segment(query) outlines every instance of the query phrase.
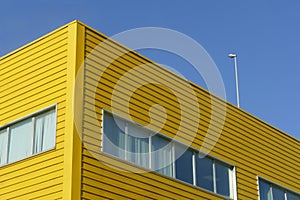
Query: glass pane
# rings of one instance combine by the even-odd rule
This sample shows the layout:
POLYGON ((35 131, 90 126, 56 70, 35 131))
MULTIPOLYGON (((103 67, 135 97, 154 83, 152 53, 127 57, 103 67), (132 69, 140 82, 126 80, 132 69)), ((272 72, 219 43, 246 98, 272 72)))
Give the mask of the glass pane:
POLYGON ((131 162, 139 165, 143 167, 149 168, 149 134, 145 133, 145 129, 142 128, 132 124, 128 126, 127 146, 127 153, 128 157, 127 160, 131 162))
POLYGON ((7 150, 8 144, 7 145, 8 140, 7 142, 8 136, 7 129, 5 129, 0 131, 0 165, 6 164, 7 158, 7 150))
POLYGON ((283 189, 275 186, 273 184, 272 186, 272 190, 273 200, 285 200, 285 193, 283 189))
POLYGON ((116 121, 118 122, 115 121, 113 115, 109 113, 105 113, 104 118, 104 124, 103 145, 103 151, 110 154, 118 157, 122 159, 125 159, 125 122, 119 118, 115 117, 116 121))
POLYGON ((202 158, 197 156, 196 159, 196 181, 197 186, 198 186, 211 191, 214 191, 213 176, 213 160, 207 157, 202 158))
POLYGON ((24 158, 29 157, 32 153, 32 119, 28 119, 23 121, 12 126, 11 126, 10 131, 10 135, 9 154, 9 163, 20 160, 24 158))
POLYGON ((300 195, 294 194, 296 193, 288 192, 287 193, 287 199, 290 200, 300 200, 300 195))
POLYGON ((216 162, 215 161, 216 179, 216 189, 217 193, 226 196, 230 196, 230 191, 229 174, 229 168, 227 166, 220 164, 222 163, 216 162))
POLYGON ((180 145, 176 145, 175 152, 176 153, 175 156, 176 162, 175 160, 176 177, 177 179, 193 184, 193 164, 192 160, 193 152, 185 148, 180 145))
POLYGON ((152 151, 152 169, 162 174, 173 177, 173 166, 172 161, 173 163, 172 154, 173 149, 172 146, 173 146, 170 142, 170 141, 162 137, 158 136, 152 136, 152 147, 151 145, 152 151))
POLYGON ((260 200, 272 200, 271 197, 271 189, 270 184, 262 180, 259 180, 259 190, 260 200))
POLYGON ((35 125, 34 152, 35 153, 37 153, 51 149, 55 147, 56 131, 56 112, 55 110, 51 110, 36 117, 35 125))

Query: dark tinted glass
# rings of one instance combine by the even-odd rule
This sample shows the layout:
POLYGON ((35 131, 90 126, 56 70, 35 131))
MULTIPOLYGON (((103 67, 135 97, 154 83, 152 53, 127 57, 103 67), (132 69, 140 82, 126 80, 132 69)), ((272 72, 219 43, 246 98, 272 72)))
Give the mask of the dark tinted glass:
POLYGON ((117 118, 116 117, 117 123, 115 122, 113 115, 109 113, 105 113, 104 120, 104 126, 103 147, 103 151, 118 157, 125 159, 125 132, 124 134, 125 127, 125 123, 121 120, 117 118))
POLYGON ((273 184, 272 189, 273 200, 285 200, 285 193, 283 189, 275 186, 273 184))
POLYGON ((156 135, 151 137, 152 143, 151 147, 152 153, 151 151, 152 161, 152 169, 162 174, 173 177, 174 173, 173 172, 173 160, 172 156, 173 154, 173 150, 172 145, 168 139, 156 135))
POLYGON ((271 200, 271 192, 270 188, 271 188, 270 184, 262 180, 259 180, 259 190, 260 200, 271 200))
POLYGON ((197 186, 198 186, 211 191, 214 191, 213 177, 213 160, 207 157, 202 158, 197 156, 196 157, 196 182, 197 186))
POLYGON ((229 168, 227 166, 223 165, 220 163, 216 162, 215 166, 216 172, 216 187, 217 193, 226 196, 230 196, 230 191, 229 174, 229 168))
POLYGON ((287 199, 290 200, 300 200, 300 195, 294 194, 296 193, 288 192, 287 193, 287 199))
POLYGON ((179 145, 176 145, 176 154, 175 158, 176 158, 175 164, 176 174, 176 178, 183 181, 193 184, 193 171, 192 158, 193 154, 192 151, 189 150, 184 148, 179 145))

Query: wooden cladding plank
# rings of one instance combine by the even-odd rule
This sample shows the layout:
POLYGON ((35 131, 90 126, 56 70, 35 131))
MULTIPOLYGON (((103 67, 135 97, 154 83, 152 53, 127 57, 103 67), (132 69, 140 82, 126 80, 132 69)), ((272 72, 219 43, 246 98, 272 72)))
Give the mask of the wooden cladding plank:
POLYGON ((36 192, 32 195, 28 195, 28 198, 31 198, 33 200, 42 200, 46 199, 57 200, 63 200, 62 195, 63 197, 62 190, 62 186, 61 184, 57 184, 59 185, 52 186, 42 190, 36 192))
POLYGON ((21 101, 15 104, 11 105, 6 105, 10 107, 7 107, 3 108, 3 114, 0 123, 3 124, 7 123, 11 121, 11 119, 14 120, 37 111, 36 107, 40 105, 47 105, 47 106, 55 104, 60 99, 65 99, 65 88, 60 89, 62 90, 55 91, 55 87, 54 89, 52 89, 53 93, 49 93, 46 91, 40 93, 38 98, 34 99, 30 98, 25 101, 21 101), (48 98, 47 102, 44 98, 48 98), (14 113, 16 113, 19 115, 14 115, 14 113), (22 113, 21 111, 23 111, 23 115, 22 113), (19 109, 21 108, 22 110, 19 109))
MULTIPOLYGON (((12 93, 7 93, 6 95, 4 91, 5 98, 3 98, 1 103, 8 102, 12 104, 15 102, 12 100, 18 101, 19 99, 23 100, 27 98, 27 96, 33 96, 33 94, 44 92, 48 92, 52 93, 52 91, 58 90, 61 88, 65 88, 65 79, 66 81, 65 73, 65 69, 64 69, 48 75, 43 80, 37 81, 36 82, 35 77, 31 78, 34 79, 28 83, 27 82, 23 83, 22 82, 22 86, 14 88, 12 91, 7 91, 12 93), (16 97, 16 93, 18 93, 17 99, 16 97)), ((37 77, 37 80, 41 79, 37 77)))
POLYGON ((82 191, 82 199, 95 200, 115 199, 122 200, 126 199, 126 200, 130 199, 134 199, 132 198, 121 196, 121 194, 116 194, 114 193, 110 190, 106 190, 102 188, 91 186, 87 184, 83 184, 82 191))
POLYGON ((24 188, 16 188, 11 192, 6 194, 2 194, 0 197, 1 199, 3 196, 3 199, 22 199, 22 200, 27 198, 27 199, 31 198, 30 199, 37 197, 41 195, 41 192, 45 192, 42 190, 49 190, 52 192, 57 192, 62 190, 62 177, 57 177, 59 178, 51 179, 46 179, 42 180, 36 184, 31 185, 23 187, 24 188))
POLYGON ((5 183, 4 181, 4 186, 2 194, 10 194, 10 195, 17 191, 22 192, 20 191, 24 189, 24 191, 27 192, 26 189, 28 187, 32 188, 33 186, 38 185, 45 182, 48 182, 48 185, 51 185, 51 181, 54 179, 57 179, 61 177, 62 176, 61 169, 57 169, 57 170, 50 173, 44 174, 39 175, 41 176, 34 177, 27 179, 18 179, 21 181, 15 181, 13 184, 6 187, 5 188, 5 183))
POLYGON ((42 168, 38 168, 39 166, 40 165, 35 165, 31 168, 35 168, 36 169, 26 173, 25 170, 21 171, 21 170, 14 173, 15 174, 9 174, 12 176, 8 179, 4 177, 1 178, 2 182, 0 189, 1 188, 12 187, 16 185, 17 182, 22 183, 28 181, 26 180, 37 178, 41 176, 53 173, 59 170, 62 170, 63 166, 62 162, 57 162, 58 159, 51 159, 52 163, 48 162, 48 164, 47 166, 42 168), (16 177, 18 177, 18 179, 16 182, 16 177))
POLYGON ((20 72, 16 72, 11 76, 7 76, 7 78, 1 82, 6 85, 5 86, 6 90, 4 91, 8 93, 10 92, 8 91, 22 83, 32 81, 34 80, 37 81, 36 77, 47 76, 62 70, 66 68, 66 59, 65 55, 62 55, 61 58, 56 59, 58 58, 53 59, 53 62, 48 63, 43 63, 43 65, 37 65, 31 69, 31 70, 27 68, 27 69, 19 73, 20 72))
POLYGON ((62 156, 63 149, 57 147, 56 150, 51 150, 47 152, 42 153, 35 156, 30 157, 19 162, 22 162, 22 165, 17 165, 20 163, 13 163, 6 166, 4 166, 0 169, 1 171, 1 180, 5 180, 10 179, 14 177, 33 172, 36 170, 50 166, 56 163, 60 163, 63 162, 63 154, 62 156))
POLYGON ((86 178, 84 174, 83 177, 83 181, 82 179, 83 184, 87 185, 96 186, 100 186, 102 190, 103 189, 109 191, 114 194, 114 195, 118 194, 119 198, 129 197, 133 199, 150 199, 145 190, 137 188, 137 186, 134 186, 126 184, 120 184, 121 180, 119 181, 115 181, 111 178, 102 176, 95 176, 96 179, 92 179, 93 175, 93 174, 87 171, 83 172, 90 178, 86 178))

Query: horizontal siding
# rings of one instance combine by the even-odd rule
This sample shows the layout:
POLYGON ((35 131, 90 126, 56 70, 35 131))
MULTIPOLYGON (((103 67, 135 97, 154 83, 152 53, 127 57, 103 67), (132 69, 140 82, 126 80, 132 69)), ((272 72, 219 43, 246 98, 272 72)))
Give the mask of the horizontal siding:
MULTIPOLYGON (((163 68, 135 53, 126 53, 127 49, 114 42, 103 43, 106 37, 87 28, 86 35, 85 97, 83 125, 84 135, 83 140, 86 149, 83 154, 83 198, 90 199, 99 195, 103 198, 114 199, 119 195, 130 191, 130 195, 118 196, 125 199, 135 195, 147 195, 143 198, 157 198, 156 194, 161 195, 166 193, 166 198, 175 199, 177 188, 173 187, 175 182, 180 185, 187 185, 152 173, 133 175, 129 173, 121 175, 127 177, 123 184, 117 181, 123 179, 117 169, 108 167, 113 162, 117 166, 126 164, 117 160, 110 160, 105 165, 91 158, 89 153, 96 157, 105 157, 100 153, 101 145, 101 117, 102 109, 111 110, 113 92, 119 92, 113 103, 117 103, 114 111, 126 117, 127 101, 129 93, 136 87, 146 82, 153 82, 160 83, 166 87, 151 84, 141 87, 131 96, 129 110, 133 120, 144 125, 149 124, 149 108, 156 103, 162 105, 167 111, 167 121, 160 132, 171 137, 177 136, 180 141, 188 144, 192 142, 192 146, 197 149, 206 144, 215 145, 210 154, 235 165, 237 170, 238 199, 258 199, 257 175, 266 178, 295 191, 300 192, 300 163, 300 145, 299 141, 243 111, 229 104, 226 104, 226 119, 220 137, 216 136, 222 124, 224 101, 212 96, 207 92, 192 83, 192 88, 196 93, 200 109, 196 110, 189 102, 190 93, 185 86, 184 80, 163 68), (181 119, 179 102, 172 91, 185 97, 179 100, 187 104, 185 108, 190 115, 189 120, 181 119), (126 73, 137 66, 141 66, 147 64, 148 67, 127 78, 116 90, 116 86, 126 73), (150 187, 152 191, 158 191, 150 194, 136 190, 127 185, 136 185, 141 184, 145 188, 150 187), (186 120, 179 135, 178 126, 182 125, 180 120, 186 120), (164 179, 165 183, 159 186, 155 185, 164 179), (212 119, 212 101, 215 107, 212 119), (196 119, 199 111, 201 119, 196 119), (111 190, 117 190, 116 194, 112 194, 111 190), (112 185, 118 184, 118 190, 112 185), (153 185, 149 179, 154 179, 153 185), (195 137, 193 130, 198 133, 195 137), (210 133, 207 138, 208 129, 210 133), (122 55, 115 59, 117 55, 122 55)), ((186 194, 182 191, 179 198, 199 199, 199 194, 210 195, 203 191, 192 187, 192 192, 186 194), (198 190, 197 195, 193 193, 198 190)), ((153 129, 160 129, 160 122, 166 117, 158 110, 154 109, 153 129)), ((214 199, 211 195, 209 198, 214 199)))
POLYGON ((192 186, 180 182, 164 176, 159 175, 155 173, 133 173, 138 169, 129 163, 120 163, 119 160, 106 155, 94 154, 93 158, 89 156, 89 152, 85 151, 84 150, 85 156, 83 160, 83 185, 92 185, 95 187, 94 191, 87 191, 83 190, 83 192, 91 192, 89 193, 97 192, 97 187, 108 190, 115 195, 119 195, 120 198, 145 199, 186 199, 203 199, 207 198, 212 199, 221 199, 213 194, 205 193, 200 193, 199 190, 192 186), (98 181, 98 184, 94 183, 98 181))
POLYGON ((66 102, 66 83, 67 51, 67 28, 62 28, 54 32, 7 56, 0 59, 0 125, 6 124, 54 104, 57 104, 57 108, 56 145, 55 149, 47 151, 5 166, 0 167, 0 199, 62 199, 62 191, 64 159, 63 155, 64 151, 65 118, 66 102))

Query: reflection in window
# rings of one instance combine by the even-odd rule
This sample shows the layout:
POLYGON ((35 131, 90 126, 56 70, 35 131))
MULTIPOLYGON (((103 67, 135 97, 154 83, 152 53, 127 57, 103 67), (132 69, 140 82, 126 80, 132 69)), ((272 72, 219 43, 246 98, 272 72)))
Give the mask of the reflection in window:
POLYGON ((288 191, 287 194, 287 199, 290 200, 300 200, 300 195, 298 194, 293 193, 288 191))
POLYGON ((56 135, 56 109, 52 108, 42 112, 32 115, 21 121, 16 122, 11 125, 4 128, 0 130, 0 165, 15 162, 20 160, 31 156, 38 153, 46 151, 55 147, 56 135))
POLYGON ((37 116, 35 119, 35 125, 34 136, 35 134, 34 142, 35 140, 34 147, 34 153, 37 153, 45 151, 50 149, 54 147, 55 145, 55 141, 56 123, 56 119, 55 110, 51 110, 49 111, 37 116))
POLYGON ((230 187, 229 178, 229 167, 222 164, 218 162, 215 162, 216 178, 216 187, 217 193, 225 196, 229 196, 230 194, 230 190, 229 185, 230 187))
POLYGON ((173 152, 173 146, 171 142, 170 144, 170 141, 162 137, 156 135, 151 138, 152 140, 152 169, 162 174, 173 177, 173 152))
POLYGON ((263 200, 271 200, 271 189, 270 184, 262 180, 260 180, 259 183, 259 189, 260 199, 263 200))
POLYGON ((213 160, 207 157, 200 158, 202 157, 197 156, 196 161, 196 171, 197 177, 196 175, 197 186, 204 188, 211 191, 214 191, 213 165, 213 160))
POLYGON ((8 154, 8 162, 11 163, 22 159, 30 156, 32 152, 32 132, 33 134, 32 127, 32 120, 31 118, 11 126, 10 131, 9 151, 8 154))
POLYGON ((272 192, 273 200, 284 200, 285 198, 285 193, 284 189, 279 187, 273 186, 272 187, 272 192))
POLYGON ((104 151, 110 154, 118 157, 122 159, 125 159, 125 123, 122 121, 118 120, 118 123, 115 122, 113 116, 111 115, 105 115, 104 126, 104 134, 105 132, 103 139, 103 151, 104 151))
POLYGON ((0 131, 0 165, 2 165, 6 163, 7 161, 7 154, 8 138, 8 133, 7 129, 3 129, 5 130, 0 131))
POLYGON ((188 183, 193 184, 193 160, 192 162, 193 156, 193 152, 189 149, 187 149, 181 145, 176 145, 175 151, 176 155, 175 154, 176 162, 175 160, 176 174, 176 178, 180 180, 184 181, 188 183))
POLYGON ((128 162, 129 161, 143 167, 149 167, 149 135, 145 134, 141 128, 136 126, 128 126, 127 145, 128 162))
POLYGON ((297 194, 292 192, 287 189, 286 189, 268 181, 264 180, 260 178, 259 181, 259 190, 260 200, 300 200, 300 194, 297 194))

